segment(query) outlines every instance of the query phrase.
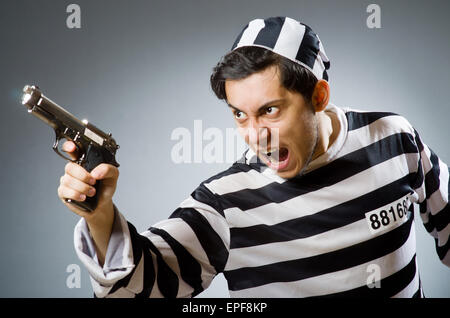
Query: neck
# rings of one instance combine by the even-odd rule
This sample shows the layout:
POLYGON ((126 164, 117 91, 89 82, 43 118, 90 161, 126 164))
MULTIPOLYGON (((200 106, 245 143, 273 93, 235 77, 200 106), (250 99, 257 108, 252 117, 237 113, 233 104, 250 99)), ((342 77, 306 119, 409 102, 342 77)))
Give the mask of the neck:
POLYGON ((313 160, 320 156, 328 150, 336 139, 338 135, 339 131, 339 122, 334 113, 330 112, 321 111, 321 112, 316 113, 317 119, 317 127, 318 139, 317 144, 312 160, 313 160))

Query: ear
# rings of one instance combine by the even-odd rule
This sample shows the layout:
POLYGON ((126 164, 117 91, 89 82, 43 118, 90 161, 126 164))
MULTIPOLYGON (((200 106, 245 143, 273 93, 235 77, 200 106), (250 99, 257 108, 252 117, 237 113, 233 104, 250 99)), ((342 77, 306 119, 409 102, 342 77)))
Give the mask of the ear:
POLYGON ((316 84, 312 96, 312 103, 315 110, 317 112, 323 111, 325 109, 329 102, 329 97, 330 91, 328 82, 324 80, 319 80, 316 84))

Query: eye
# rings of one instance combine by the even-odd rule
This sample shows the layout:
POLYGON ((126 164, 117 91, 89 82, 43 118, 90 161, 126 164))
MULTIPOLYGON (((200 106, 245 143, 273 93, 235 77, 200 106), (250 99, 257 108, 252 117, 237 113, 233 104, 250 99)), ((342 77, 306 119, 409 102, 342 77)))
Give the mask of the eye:
POLYGON ((278 113, 279 109, 278 107, 274 106, 270 106, 265 109, 266 114, 271 115, 278 113))
POLYGON ((235 111, 234 114, 235 118, 239 120, 241 120, 245 119, 247 115, 241 111, 235 111))

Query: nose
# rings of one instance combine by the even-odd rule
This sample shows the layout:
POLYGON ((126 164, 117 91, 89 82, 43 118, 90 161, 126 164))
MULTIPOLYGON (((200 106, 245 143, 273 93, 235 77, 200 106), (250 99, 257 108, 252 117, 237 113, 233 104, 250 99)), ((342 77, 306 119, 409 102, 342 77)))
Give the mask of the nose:
POLYGON ((270 132, 268 128, 263 126, 262 127, 257 125, 252 124, 246 129, 248 129, 247 136, 247 143, 250 145, 256 146, 258 148, 266 148, 268 144, 268 140, 270 136, 270 132))

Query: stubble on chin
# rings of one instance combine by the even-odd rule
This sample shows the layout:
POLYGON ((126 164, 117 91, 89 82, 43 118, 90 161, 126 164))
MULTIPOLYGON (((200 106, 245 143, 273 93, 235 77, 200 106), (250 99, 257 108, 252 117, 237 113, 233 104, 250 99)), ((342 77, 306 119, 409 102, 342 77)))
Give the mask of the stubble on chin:
POLYGON ((313 123, 314 127, 312 127, 311 131, 313 132, 313 136, 310 137, 313 141, 310 146, 308 150, 308 155, 305 160, 302 167, 299 172, 295 175, 288 178, 292 178, 302 176, 305 174, 308 167, 311 162, 316 151, 319 143, 319 127, 315 117, 313 117, 313 123))
POLYGON ((305 162, 303 166, 298 175, 299 176, 303 176, 306 172, 307 169, 313 158, 313 156, 316 151, 318 145, 319 137, 318 126, 316 125, 314 140, 314 143, 313 143, 306 161, 305 162))

